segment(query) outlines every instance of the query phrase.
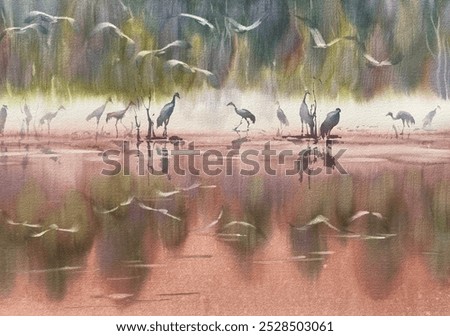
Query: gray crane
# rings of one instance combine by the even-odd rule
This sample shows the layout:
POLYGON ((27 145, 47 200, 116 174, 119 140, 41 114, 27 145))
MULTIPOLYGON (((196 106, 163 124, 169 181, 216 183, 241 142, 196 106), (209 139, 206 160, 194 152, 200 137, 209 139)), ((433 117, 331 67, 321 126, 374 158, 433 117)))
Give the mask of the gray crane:
POLYGON ((320 128, 320 133, 322 138, 329 137, 330 135, 331 130, 339 123, 340 119, 340 114, 341 110, 340 108, 336 108, 336 110, 328 113, 325 120, 324 121, 321 125, 320 128))
POLYGON ((116 119, 115 127, 116 131, 116 138, 118 138, 118 130, 117 125, 120 120, 120 123, 126 128, 122 121, 126 113, 132 105, 135 105, 135 103, 131 101, 130 102, 125 109, 113 112, 107 113, 106 118, 106 122, 107 124, 109 120, 113 118, 116 119))
POLYGON ((299 113, 301 121, 302 127, 302 136, 304 133, 304 124, 310 125, 309 126, 311 136, 314 132, 314 115, 310 113, 308 106, 306 102, 306 97, 311 93, 307 90, 305 90, 305 92, 303 100, 300 107, 299 113))
POLYGON ((402 131, 399 135, 403 135, 405 124, 409 127, 415 124, 415 121, 413 117, 409 112, 404 111, 400 111, 396 114, 395 118, 392 112, 387 113, 386 116, 390 116, 393 120, 401 120, 403 125, 402 131))
POLYGON ((102 116, 105 110, 108 103, 112 103, 112 101, 111 97, 109 97, 104 104, 99 107, 96 109, 86 117, 86 121, 90 121, 91 119, 95 117, 96 118, 97 126, 97 131, 98 129, 99 123, 102 116))
POLYGON ((54 119, 61 110, 65 110, 64 106, 61 105, 56 112, 52 113, 50 112, 45 114, 39 121, 40 125, 42 125, 45 123, 47 123, 48 129, 48 134, 50 134, 51 121, 54 119))
POLYGON ((0 34, 0 42, 7 34, 14 33, 23 34, 27 33, 31 31, 45 35, 49 34, 48 33, 48 29, 41 24, 39 23, 35 23, 22 27, 10 27, 3 30, 0 34))
POLYGON ((27 135, 29 135, 29 125, 33 117, 28 106, 26 102, 25 103, 22 112, 23 113, 25 114, 25 119, 24 119, 26 124, 27 130, 27 135))
POLYGON ((157 128, 158 128, 164 124, 164 126, 163 137, 167 137, 167 127, 169 123, 171 115, 172 115, 173 111, 174 111, 176 98, 180 99, 180 95, 177 91, 173 96, 172 100, 164 106, 161 110, 159 115, 157 119, 157 128))
POLYGON ((8 111, 7 105, 3 105, 0 111, 0 133, 3 137, 4 133, 4 129, 6 121, 7 115, 7 109, 8 111))
POLYGON ((436 108, 428 113, 423 120, 423 127, 424 129, 431 126, 431 124, 435 116, 438 109, 440 109, 440 108, 439 104, 436 108))
POLYGON ((283 127, 289 126, 289 122, 283 110, 281 109, 280 104, 277 100, 276 104, 278 105, 277 112, 276 110, 277 117, 280 122, 280 132, 282 132, 283 127))
POLYGON ((235 111, 241 118, 240 124, 234 128, 235 132, 240 127, 244 119, 247 123, 247 132, 249 129, 250 124, 249 119, 251 120, 254 125, 256 121, 256 118, 249 110, 245 109, 238 109, 235 105, 235 104, 231 102, 226 105, 228 106, 233 106, 235 110, 235 111))

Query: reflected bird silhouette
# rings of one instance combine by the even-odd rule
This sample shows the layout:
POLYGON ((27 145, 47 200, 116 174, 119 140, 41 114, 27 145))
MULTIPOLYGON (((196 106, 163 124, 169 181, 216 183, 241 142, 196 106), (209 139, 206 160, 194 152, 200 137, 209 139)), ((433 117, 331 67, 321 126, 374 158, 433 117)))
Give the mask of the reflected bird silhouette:
POLYGON ((330 228, 336 231, 340 232, 343 231, 339 229, 331 224, 328 218, 322 215, 319 215, 317 216, 306 224, 300 227, 294 226, 293 227, 298 230, 306 230, 310 227, 314 225, 322 224, 322 223, 329 227, 330 228))
POLYGON ((24 222, 15 222, 10 219, 6 219, 6 223, 10 224, 8 225, 18 226, 22 226, 30 228, 41 228, 42 226, 43 225, 37 224, 30 224, 26 221, 24 222))
POLYGON ((216 186, 214 185, 202 185, 199 183, 194 183, 194 184, 188 187, 182 188, 176 188, 176 190, 167 192, 165 192, 158 190, 157 192, 158 196, 163 197, 169 197, 179 193, 193 190, 199 188, 203 189, 207 189, 216 188, 216 186))
POLYGON ((241 221, 232 221, 228 223, 222 228, 225 229, 226 229, 233 226, 238 225, 255 229, 255 230, 258 229, 254 225, 247 222, 241 221))
POLYGON ((162 214, 168 217, 178 221, 181 221, 181 218, 175 216, 169 213, 170 212, 166 209, 159 208, 153 208, 144 204, 140 202, 138 206, 144 210, 161 213, 162 214))
POLYGON ((52 224, 48 226, 48 229, 46 229, 39 233, 30 235, 32 237, 36 238, 41 237, 47 233, 53 231, 58 231, 68 233, 75 233, 79 231, 79 228, 77 227, 73 227, 69 229, 60 228, 57 224, 52 224))
POLYGON ((350 219, 350 222, 352 222, 357 219, 367 215, 371 215, 381 220, 383 220, 385 219, 382 214, 378 212, 363 211, 359 211, 353 215, 350 219))
POLYGON ((201 227, 197 229, 191 230, 194 231, 201 231, 206 230, 211 228, 219 223, 223 215, 223 209, 222 209, 219 214, 217 218, 209 224, 205 226, 201 227))

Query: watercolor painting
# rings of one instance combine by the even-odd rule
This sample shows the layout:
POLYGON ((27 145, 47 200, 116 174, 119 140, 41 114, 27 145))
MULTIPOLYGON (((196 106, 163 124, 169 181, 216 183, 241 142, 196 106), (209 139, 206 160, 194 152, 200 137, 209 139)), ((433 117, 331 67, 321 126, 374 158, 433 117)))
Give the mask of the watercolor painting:
POLYGON ((394 315, 448 315, 450 309, 450 1, 444 0, 55 0, 0 0, 0 315, 394 315))

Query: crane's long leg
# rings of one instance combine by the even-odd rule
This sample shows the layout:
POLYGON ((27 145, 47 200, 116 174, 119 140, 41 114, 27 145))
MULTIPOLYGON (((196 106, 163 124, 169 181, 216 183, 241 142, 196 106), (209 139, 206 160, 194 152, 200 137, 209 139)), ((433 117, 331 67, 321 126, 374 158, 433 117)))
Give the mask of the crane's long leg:
POLYGON ((118 129, 117 125, 119 120, 117 118, 116 121, 115 125, 116 133, 116 138, 118 138, 118 129))
POLYGON ((247 132, 249 129, 250 123, 246 117, 245 119, 247 123, 247 132))
POLYGON ((403 126, 402 131, 400 135, 403 135, 404 133, 405 123, 402 119, 403 126))
POLYGON ((167 130, 168 122, 166 121, 165 120, 164 125, 163 137, 167 137, 167 130))
POLYGON ((305 134, 304 133, 304 124, 303 119, 301 119, 301 124, 302 126, 301 135, 305 134))
POLYGON ((47 122, 48 128, 48 135, 50 135, 50 122, 47 122))
POLYGON ((241 118, 241 121, 239 125, 234 128, 234 130, 236 130, 237 132, 237 130, 241 125, 243 121, 244 118, 241 118))

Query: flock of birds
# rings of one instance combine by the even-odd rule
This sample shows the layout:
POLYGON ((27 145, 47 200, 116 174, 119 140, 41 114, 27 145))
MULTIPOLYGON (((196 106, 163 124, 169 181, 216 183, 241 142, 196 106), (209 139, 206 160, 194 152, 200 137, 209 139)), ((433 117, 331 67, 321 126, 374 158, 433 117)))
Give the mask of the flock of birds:
MULTIPOLYGON (((310 92, 306 89, 299 111, 299 115, 301 123, 301 134, 304 135, 304 129, 306 126, 306 135, 312 137, 315 135, 316 119, 316 114, 313 103, 309 109, 306 99, 310 92)), ((173 99, 162 108, 156 121, 157 128, 164 126, 163 137, 167 138, 167 128, 175 108, 176 98, 181 99, 178 92, 173 95, 173 99)), ((332 129, 339 123, 341 110, 339 107, 327 114, 325 120, 321 123, 319 136, 323 138, 330 138, 332 129)), ((247 124, 247 133, 251 124, 256 124, 256 116, 246 108, 238 108, 232 101, 226 105, 233 107, 236 114, 241 118, 240 122, 233 130, 238 132, 239 128, 245 120, 247 124)), ((385 114, 395 120, 401 120, 403 127, 400 135, 403 135, 405 126, 410 127, 415 124, 415 120, 411 113, 404 111, 399 111, 395 115, 391 112, 385 114)), ((124 109, 113 112, 106 113, 106 124, 110 119, 115 119, 116 137, 118 137, 118 131, 117 126, 119 122, 123 124, 123 119, 130 108, 136 105, 132 100, 124 109)), ((112 103, 112 99, 108 98, 101 106, 97 108, 86 117, 86 121, 96 120, 97 132, 108 103, 112 103)), ((44 114, 39 120, 40 126, 47 124, 49 135, 52 120, 62 111, 66 109, 61 105, 55 112, 49 112, 44 114)), ((277 106, 276 115, 280 124, 279 129, 282 133, 283 128, 289 126, 289 121, 286 115, 280 106, 280 102, 276 102, 277 106)), ((24 116, 22 124, 26 124, 27 134, 29 133, 29 127, 30 123, 33 119, 29 106, 25 103, 21 111, 24 116)), ((0 135, 4 136, 4 129, 8 113, 8 106, 4 104, 0 110, 0 135)), ((438 106, 428 113, 423 120, 423 129, 429 128, 440 106, 438 106)))
MULTIPOLYGON (((119 28, 110 22, 101 22, 95 26, 89 34, 88 40, 100 34, 106 34, 124 42, 126 46, 126 55, 133 60, 138 68, 148 56, 157 56, 165 55, 170 50, 191 48, 190 42, 180 40, 176 40, 159 49, 151 50, 142 50, 136 53, 136 43, 119 28)), ((24 20, 25 27, 10 27, 3 30, 0 34, 0 41, 8 35, 13 34, 35 34, 44 36, 51 35, 53 26, 61 22, 68 22, 75 30, 79 29, 75 19, 67 16, 56 16, 38 11, 31 11, 24 20)), ((305 125, 307 129, 307 135, 311 136, 330 137, 331 130, 339 123, 341 109, 337 108, 333 111, 328 113, 321 125, 318 134, 316 115, 314 104, 309 108, 306 102, 307 96, 311 93, 306 90, 299 112, 303 135, 305 125)), ((342 40, 354 41, 370 66, 378 67, 395 65, 402 60, 402 56, 396 56, 395 59, 379 61, 367 53, 364 43, 356 36, 339 37, 327 43, 318 29, 310 19, 296 15, 293 15, 306 25, 314 42, 314 48, 325 49, 330 47, 342 40)), ((175 59, 169 59, 164 62, 163 68, 169 72, 176 68, 189 73, 203 75, 209 84, 215 87, 219 87, 219 80, 217 76, 208 70, 195 67, 175 59)), ((265 15, 246 27, 230 17, 224 17, 226 30, 238 34, 243 34, 258 28, 269 15, 265 15)), ((175 98, 180 98, 179 94, 175 93, 172 100, 163 107, 157 119, 157 127, 164 126, 163 137, 167 137, 167 129, 170 119, 175 107, 175 98)), ((227 106, 232 106, 237 114, 241 117, 240 124, 233 129, 237 131, 245 119, 249 131, 250 123, 256 123, 256 116, 247 109, 237 107, 232 101, 227 106)), ((179 13, 176 18, 192 20, 214 32, 218 29, 205 18, 189 13, 179 13)), ((122 121, 127 112, 136 103, 130 102, 124 109, 106 114, 106 122, 115 118, 116 136, 118 138, 118 131, 117 126, 119 122, 123 125, 122 121)), ((403 125, 402 135, 406 124, 408 128, 416 122, 410 113, 401 110, 394 116, 391 112, 386 114, 396 120, 401 120, 403 125)), ((108 103, 113 101, 109 98, 103 105, 96 109, 86 117, 87 122, 95 118, 98 132, 99 124, 108 103)), ((47 124, 49 134, 52 120, 65 108, 61 106, 56 112, 50 112, 44 115, 39 121, 40 125, 47 124)), ((280 130, 290 124, 279 104, 276 114, 280 123, 280 130)), ((0 111, 0 134, 3 135, 7 112, 7 106, 3 105, 0 111)), ((25 115, 24 122, 29 133, 29 125, 33 117, 26 103, 22 111, 25 115)), ((430 112, 424 120, 424 128, 430 126, 436 111, 430 112)))

